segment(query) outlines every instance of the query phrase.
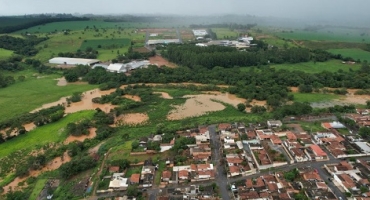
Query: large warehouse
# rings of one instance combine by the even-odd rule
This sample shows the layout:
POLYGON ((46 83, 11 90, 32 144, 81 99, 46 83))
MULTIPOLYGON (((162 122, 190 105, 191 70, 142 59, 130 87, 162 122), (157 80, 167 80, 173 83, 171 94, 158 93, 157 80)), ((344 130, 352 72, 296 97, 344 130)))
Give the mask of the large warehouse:
POLYGON ((151 45, 164 44, 177 43, 181 43, 180 39, 159 39, 157 40, 149 40, 147 41, 147 45, 151 45))
POLYGON ((87 65, 91 66, 92 65, 100 62, 99 60, 95 59, 90 59, 76 58, 60 57, 56 57, 49 60, 50 65, 51 64, 66 65, 87 65))

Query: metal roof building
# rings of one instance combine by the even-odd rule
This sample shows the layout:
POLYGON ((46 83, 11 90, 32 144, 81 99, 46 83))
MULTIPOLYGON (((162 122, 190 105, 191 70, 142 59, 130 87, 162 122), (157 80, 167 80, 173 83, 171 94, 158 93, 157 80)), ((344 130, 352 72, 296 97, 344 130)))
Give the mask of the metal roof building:
POLYGON ((151 45, 162 44, 179 43, 181 43, 180 39, 159 39, 157 40, 149 40, 147 41, 147 45, 151 45))
POLYGON ((100 60, 94 59, 75 58, 62 57, 56 57, 49 60, 50 65, 51 64, 68 65, 87 65, 91 66, 92 65, 100 62, 100 60))

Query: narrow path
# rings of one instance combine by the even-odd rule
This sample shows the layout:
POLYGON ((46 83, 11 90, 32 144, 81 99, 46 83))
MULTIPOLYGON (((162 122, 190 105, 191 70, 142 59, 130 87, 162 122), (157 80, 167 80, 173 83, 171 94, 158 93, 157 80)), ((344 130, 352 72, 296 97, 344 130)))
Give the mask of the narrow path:
MULTIPOLYGON (((99 178, 103 170, 103 168, 105 164, 106 158, 108 157, 109 153, 110 152, 112 148, 111 148, 107 151, 108 152, 104 154, 104 158, 98 172, 96 174, 97 177, 99 178)), ((89 199, 89 200, 93 200, 97 199, 96 192, 98 184, 97 182, 95 183, 94 184, 94 188, 92 194, 92 195, 89 199)))

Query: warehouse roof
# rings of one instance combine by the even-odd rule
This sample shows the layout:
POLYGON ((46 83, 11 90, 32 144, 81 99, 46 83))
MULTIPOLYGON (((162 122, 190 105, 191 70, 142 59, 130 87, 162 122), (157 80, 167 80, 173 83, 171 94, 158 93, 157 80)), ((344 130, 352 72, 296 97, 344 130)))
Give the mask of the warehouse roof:
POLYGON ((49 63, 54 64, 74 65, 90 65, 101 62, 99 61, 101 60, 93 59, 75 58, 62 57, 56 57, 49 60, 49 63))

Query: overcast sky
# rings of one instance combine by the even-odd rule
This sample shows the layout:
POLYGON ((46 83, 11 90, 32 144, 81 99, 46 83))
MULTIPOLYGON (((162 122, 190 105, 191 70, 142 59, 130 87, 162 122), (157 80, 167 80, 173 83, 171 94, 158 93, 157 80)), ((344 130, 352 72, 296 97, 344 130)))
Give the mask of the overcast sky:
POLYGON ((84 14, 88 13, 95 14, 163 14, 198 15, 221 14, 247 14, 259 16, 264 16, 304 18, 338 18, 338 20, 349 18, 365 17, 370 21, 370 0, 0 0, 0 15, 16 15, 46 13, 79 13, 84 14))

